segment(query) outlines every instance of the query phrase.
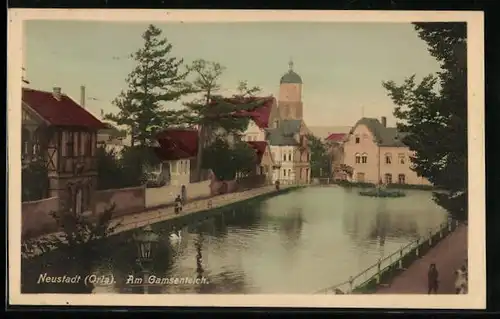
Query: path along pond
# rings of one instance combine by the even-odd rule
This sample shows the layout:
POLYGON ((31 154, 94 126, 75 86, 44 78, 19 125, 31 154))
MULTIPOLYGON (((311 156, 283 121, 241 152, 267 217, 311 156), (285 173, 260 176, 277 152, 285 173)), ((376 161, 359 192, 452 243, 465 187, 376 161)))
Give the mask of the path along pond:
MULTIPOLYGON (((159 278, 206 278, 204 284, 169 284, 153 285, 148 288, 148 293, 311 293, 344 281, 373 264, 380 258, 394 252, 420 235, 424 235, 448 219, 446 212, 433 202, 431 191, 408 190, 405 198, 374 198, 358 196, 358 189, 346 189, 339 187, 311 187, 272 197, 248 202, 222 210, 210 218, 196 222, 182 228, 180 240, 174 242, 170 238, 172 223, 161 223, 153 225, 153 229, 160 235, 160 242, 154 257, 151 273, 159 278)), ((127 284, 129 276, 138 273, 137 262, 137 247, 132 238, 132 233, 128 232, 106 239, 98 252, 84 250, 80 253, 60 251, 55 251, 22 263, 22 292, 29 293, 139 293, 144 290, 143 286, 127 284), (94 273, 97 277, 113 275, 114 284, 97 283, 93 285, 54 283, 36 283, 44 273, 48 276, 83 276, 94 273)))

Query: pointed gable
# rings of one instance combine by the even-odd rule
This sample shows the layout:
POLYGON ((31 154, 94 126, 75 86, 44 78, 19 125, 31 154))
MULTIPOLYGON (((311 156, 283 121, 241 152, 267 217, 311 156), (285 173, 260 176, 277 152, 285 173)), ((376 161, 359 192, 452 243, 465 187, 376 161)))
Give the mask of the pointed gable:
POLYGON ((103 123, 65 94, 61 94, 60 98, 56 99, 52 92, 41 91, 28 88, 22 88, 22 102, 36 114, 50 125, 57 126, 63 126, 82 127, 96 129, 96 130, 105 128, 103 123))

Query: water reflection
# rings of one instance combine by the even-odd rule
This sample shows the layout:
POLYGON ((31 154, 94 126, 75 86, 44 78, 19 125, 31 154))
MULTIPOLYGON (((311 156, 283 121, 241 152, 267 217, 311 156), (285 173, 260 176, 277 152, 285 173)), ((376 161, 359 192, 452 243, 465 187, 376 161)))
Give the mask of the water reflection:
MULTIPOLYGON (((406 198, 390 199, 378 199, 359 197, 355 191, 338 188, 311 188, 255 202, 234 206, 207 218, 193 222, 189 225, 155 224, 152 228, 160 235, 160 244, 154 258, 152 274, 159 277, 208 279, 208 284, 157 285, 149 288, 149 293, 310 293, 344 280, 372 264, 379 258, 395 251, 419 234, 427 234, 429 228, 435 227, 446 219, 446 214, 432 202, 430 193, 409 191, 406 198), (170 234, 180 229, 181 239, 174 241, 170 239, 170 234)), ((22 292, 37 292, 98 293, 104 292, 143 293, 143 288, 125 284, 128 275, 141 273, 136 261, 137 249, 130 233, 125 233, 107 240, 108 247, 105 254, 87 255, 83 258, 68 260, 61 252, 48 254, 29 263, 23 262, 22 292), (36 285, 37 276, 43 271, 54 275, 87 273, 112 274, 117 281, 113 286, 101 287, 86 286, 36 285)))

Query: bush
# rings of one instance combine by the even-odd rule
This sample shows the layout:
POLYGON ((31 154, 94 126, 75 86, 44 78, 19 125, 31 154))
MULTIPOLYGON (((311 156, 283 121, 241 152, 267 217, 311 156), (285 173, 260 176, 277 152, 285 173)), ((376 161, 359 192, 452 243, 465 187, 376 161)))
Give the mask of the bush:
POLYGON ((38 159, 31 162, 24 167, 23 166, 21 174, 22 180, 22 201, 33 201, 42 199, 48 197, 48 187, 49 185, 47 168, 45 163, 42 159, 38 159))

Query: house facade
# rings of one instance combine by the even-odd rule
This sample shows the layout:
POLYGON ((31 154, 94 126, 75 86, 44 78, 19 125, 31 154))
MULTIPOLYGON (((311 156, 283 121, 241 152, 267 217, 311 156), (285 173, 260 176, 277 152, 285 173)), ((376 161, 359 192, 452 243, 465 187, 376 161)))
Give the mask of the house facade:
POLYGON ((307 137, 308 131, 303 120, 282 120, 275 123, 273 128, 268 129, 268 138, 272 156, 273 156, 275 169, 273 173, 273 180, 278 180, 285 183, 310 183, 310 151, 308 145, 307 137))
POLYGON ((423 177, 417 175, 411 168, 411 161, 412 151, 402 141, 403 135, 399 133, 395 127, 387 127, 386 117, 382 117, 380 121, 374 118, 362 118, 357 122, 347 136, 343 145, 343 163, 352 168, 352 181, 356 182, 367 183, 430 185, 429 181, 423 177))
POLYGON ((153 173, 159 181, 163 182, 165 186, 171 185, 178 186, 186 185, 190 183, 196 166, 196 158, 198 150, 198 131, 191 129, 168 129, 157 134, 158 146, 154 148, 155 153, 161 161, 160 165, 153 173))
POLYGON ((118 158, 125 147, 124 141, 126 137, 126 133, 119 130, 111 124, 106 122, 103 122, 105 128, 98 131, 97 136, 97 146, 103 148, 108 152, 113 152, 118 158))
POLYGON ((257 159, 255 168, 254 175, 265 175, 267 183, 272 183, 274 161, 271 155, 271 151, 270 147, 266 141, 250 141, 246 142, 256 151, 256 157, 257 159))
POLYGON ((344 162, 344 142, 348 134, 344 133, 331 133, 324 141, 328 154, 331 159, 332 177, 335 180, 348 180, 350 175, 346 171, 343 166, 344 162))
POLYGON ((22 158, 24 166, 35 160, 41 160, 46 165, 48 174, 47 197, 59 197, 59 211, 82 213, 88 211, 93 211, 93 197, 97 184, 97 160, 96 156, 97 138, 97 132, 104 127, 103 123, 66 95, 61 92, 61 88, 55 87, 52 92, 23 88, 22 93, 22 158))

